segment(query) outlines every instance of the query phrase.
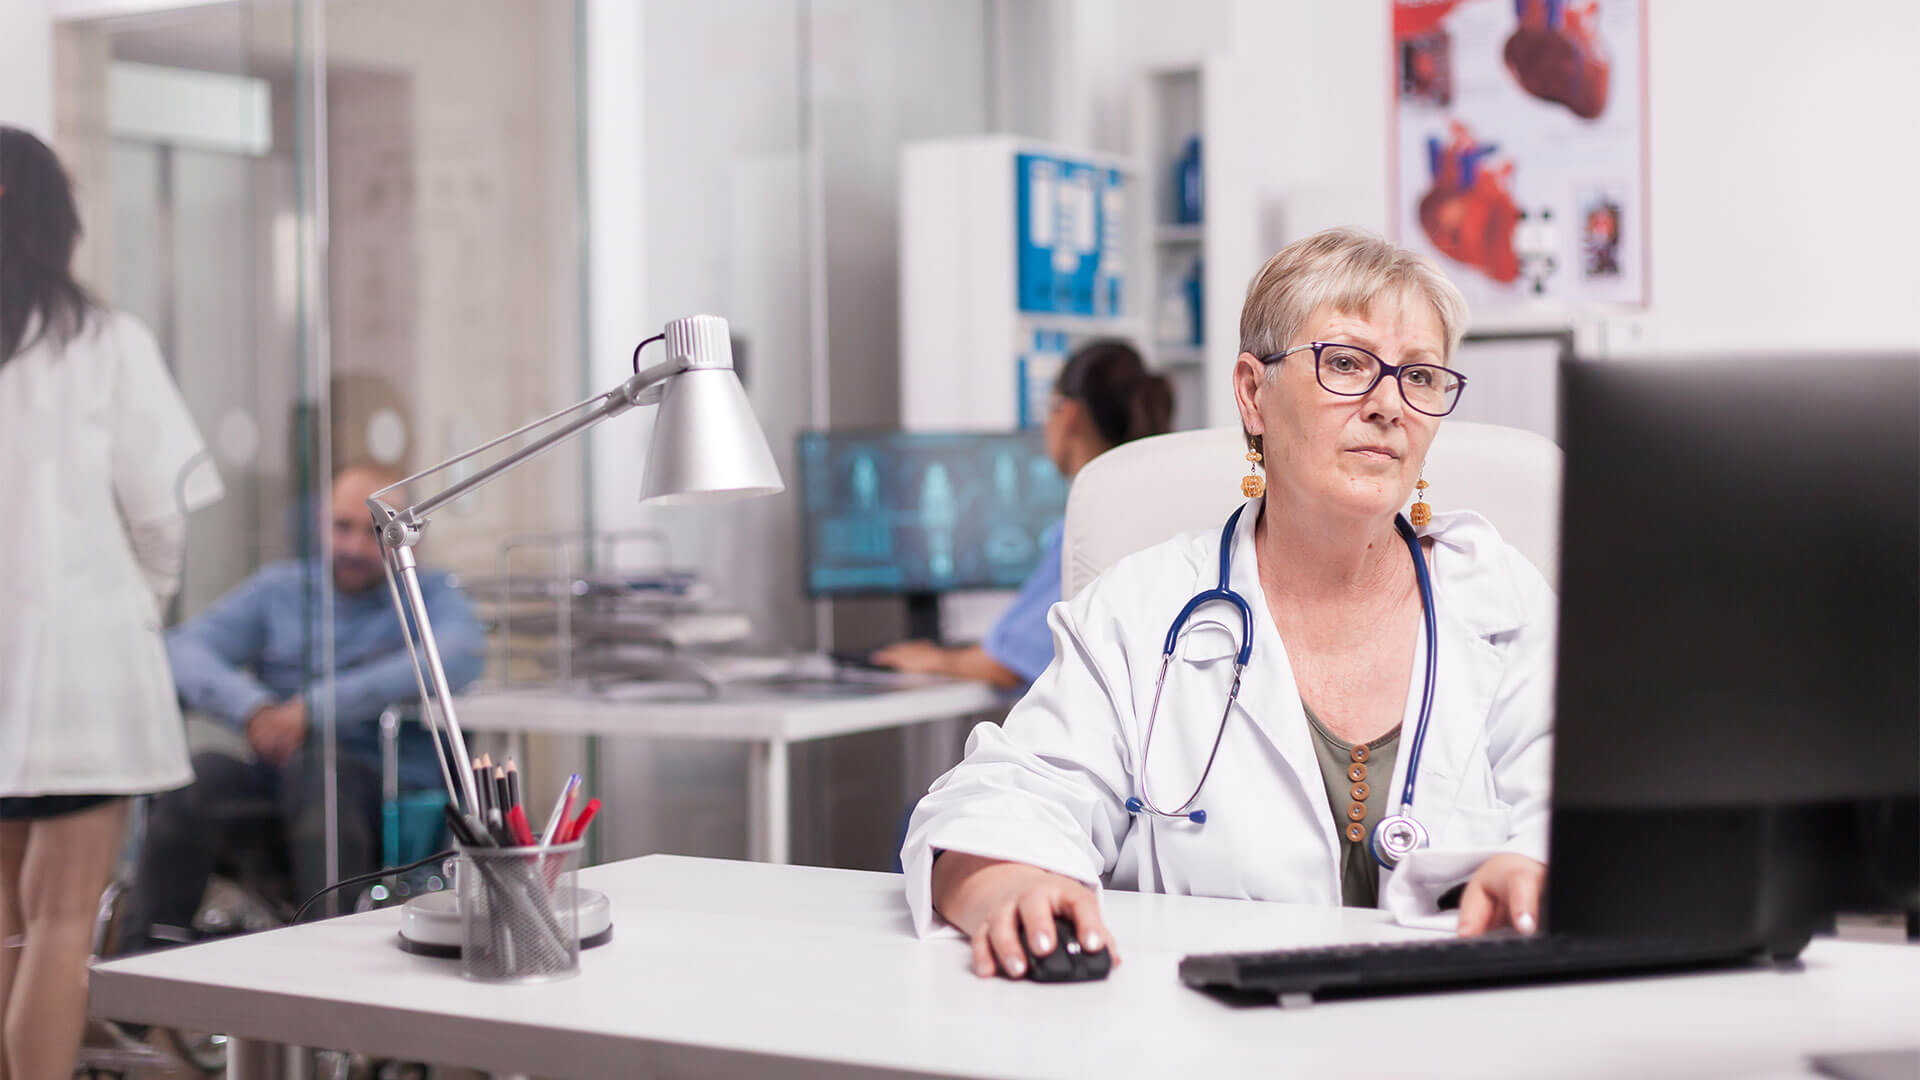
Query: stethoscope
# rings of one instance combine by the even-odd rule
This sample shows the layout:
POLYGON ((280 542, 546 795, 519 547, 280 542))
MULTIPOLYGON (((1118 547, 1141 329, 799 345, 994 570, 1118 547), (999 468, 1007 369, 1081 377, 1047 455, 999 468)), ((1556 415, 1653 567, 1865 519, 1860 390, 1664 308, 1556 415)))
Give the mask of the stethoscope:
MULTIPOLYGON (((1218 587, 1194 595, 1179 613, 1167 633, 1141 755, 1139 795, 1127 798, 1125 805, 1130 814, 1148 813, 1166 818, 1184 818, 1198 825, 1207 822, 1207 811, 1193 808, 1212 768, 1241 685, 1241 676, 1251 657, 1253 626, 1251 606, 1229 585, 1232 545, 1244 505, 1231 514, 1221 534, 1218 587), (1147 791, 1148 758, 1162 693, 1180 632, 1196 609, 1213 602, 1228 602, 1238 611, 1242 624, 1241 644, 1235 657, 1232 684, 1205 767, 1193 793, 1173 811, 1159 809, 1147 791)), ((1369 838, 1369 850, 1381 865, 1391 870, 1407 853, 1429 846, 1429 833, 1412 815, 1420 758, 1430 718, 1437 674, 1435 607, 1429 571, 1414 529, 1404 516, 1396 516, 1395 527, 1412 553, 1423 610, 1426 639, 1425 675, 1416 729, 1410 748, 1399 811, 1377 822, 1369 838)))

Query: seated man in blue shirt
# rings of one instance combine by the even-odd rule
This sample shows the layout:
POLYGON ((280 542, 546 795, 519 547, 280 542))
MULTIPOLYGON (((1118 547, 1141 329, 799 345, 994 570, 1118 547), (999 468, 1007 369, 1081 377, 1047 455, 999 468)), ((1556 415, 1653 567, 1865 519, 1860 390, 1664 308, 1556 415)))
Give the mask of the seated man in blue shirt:
MULTIPOLYGON (((1148 371, 1138 353, 1124 342, 1101 340, 1080 347, 1068 358, 1057 381, 1044 429, 1047 453, 1062 475, 1071 480, 1086 463, 1113 447, 1132 440, 1169 431, 1174 404, 1171 384, 1167 377, 1148 371)), ((924 641, 903 641, 873 653, 872 662, 899 670, 983 681, 1000 689, 1022 689, 1037 679, 1053 659, 1053 640, 1046 618, 1052 605, 1061 600, 1062 523, 1056 522, 1041 535, 1041 558, 1013 601, 979 645, 946 646, 924 641)))
MULTIPOLYGON (((198 617, 169 632, 166 645, 179 696, 188 707, 224 721, 245 734, 252 761, 212 751, 194 756, 195 783, 152 800, 125 939, 130 950, 148 946, 153 926, 189 927, 219 855, 226 847, 232 806, 254 803, 275 804, 291 857, 296 903, 328 884, 324 859, 325 807, 318 709, 324 691, 319 589, 324 587, 319 563, 287 561, 264 567, 198 617)), ((415 675, 386 583, 381 550, 364 500, 400 477, 377 465, 349 465, 335 473, 329 503, 335 675, 332 681, 338 744, 339 868, 341 877, 377 869, 381 785, 378 716, 388 704, 417 702, 415 675)), ((421 572, 421 585, 449 681, 456 692, 478 678, 484 662, 485 634, 468 600, 444 573, 421 572)), ((403 788, 442 786, 430 733, 410 722, 401 729, 400 777, 403 788)))

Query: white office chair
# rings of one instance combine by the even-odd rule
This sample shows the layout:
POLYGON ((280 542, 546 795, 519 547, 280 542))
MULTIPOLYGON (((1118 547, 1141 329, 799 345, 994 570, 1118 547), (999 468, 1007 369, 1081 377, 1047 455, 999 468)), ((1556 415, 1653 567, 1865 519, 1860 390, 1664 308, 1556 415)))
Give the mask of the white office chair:
MULTIPOLYGON (((1219 529, 1241 499, 1240 479, 1248 473, 1243 432, 1237 425, 1151 437, 1117 447, 1093 460, 1075 477, 1067 505, 1063 538, 1063 597, 1070 598, 1121 557, 1192 529, 1219 529)), ((1469 509, 1479 512, 1557 588, 1562 451, 1550 439, 1521 429, 1451 420, 1442 422, 1425 464, 1430 503, 1436 510, 1469 509)))

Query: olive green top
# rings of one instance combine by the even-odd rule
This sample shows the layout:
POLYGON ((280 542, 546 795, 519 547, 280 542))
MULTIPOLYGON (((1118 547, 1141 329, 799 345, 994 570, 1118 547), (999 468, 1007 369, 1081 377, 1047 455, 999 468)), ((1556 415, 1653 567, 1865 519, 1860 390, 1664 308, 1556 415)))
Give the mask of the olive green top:
POLYGON ((1397 754, 1400 726, 1365 746, 1364 799, 1355 800, 1356 783, 1349 776, 1354 766, 1353 745, 1334 736, 1303 701, 1302 705, 1314 737, 1313 741, 1333 813, 1335 830, 1340 840, 1341 903, 1349 907, 1376 907, 1378 899, 1379 864, 1372 855, 1368 842, 1373 828, 1387 813, 1390 786, 1397 754), (1347 828, 1354 823, 1348 809, 1357 803, 1365 804, 1365 816, 1358 822, 1362 828, 1358 842, 1351 839, 1347 828))

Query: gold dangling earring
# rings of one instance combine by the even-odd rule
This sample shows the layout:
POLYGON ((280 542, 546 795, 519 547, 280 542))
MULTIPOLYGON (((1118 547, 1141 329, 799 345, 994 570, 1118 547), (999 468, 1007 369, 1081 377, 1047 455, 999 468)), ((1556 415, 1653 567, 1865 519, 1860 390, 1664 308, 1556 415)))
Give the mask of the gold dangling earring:
POLYGON ((1425 492, 1429 485, 1423 476, 1416 483, 1416 500, 1410 509, 1409 516, 1410 523, 1416 527, 1424 527, 1431 523, 1432 517, 1432 510, 1425 501, 1425 492))
POLYGON ((1261 498, 1264 494, 1266 486, 1264 478, 1256 472, 1256 466, 1264 459, 1250 437, 1249 442, 1250 449, 1244 457, 1249 463, 1249 475, 1242 479, 1241 488, 1243 495, 1248 498, 1261 498))

